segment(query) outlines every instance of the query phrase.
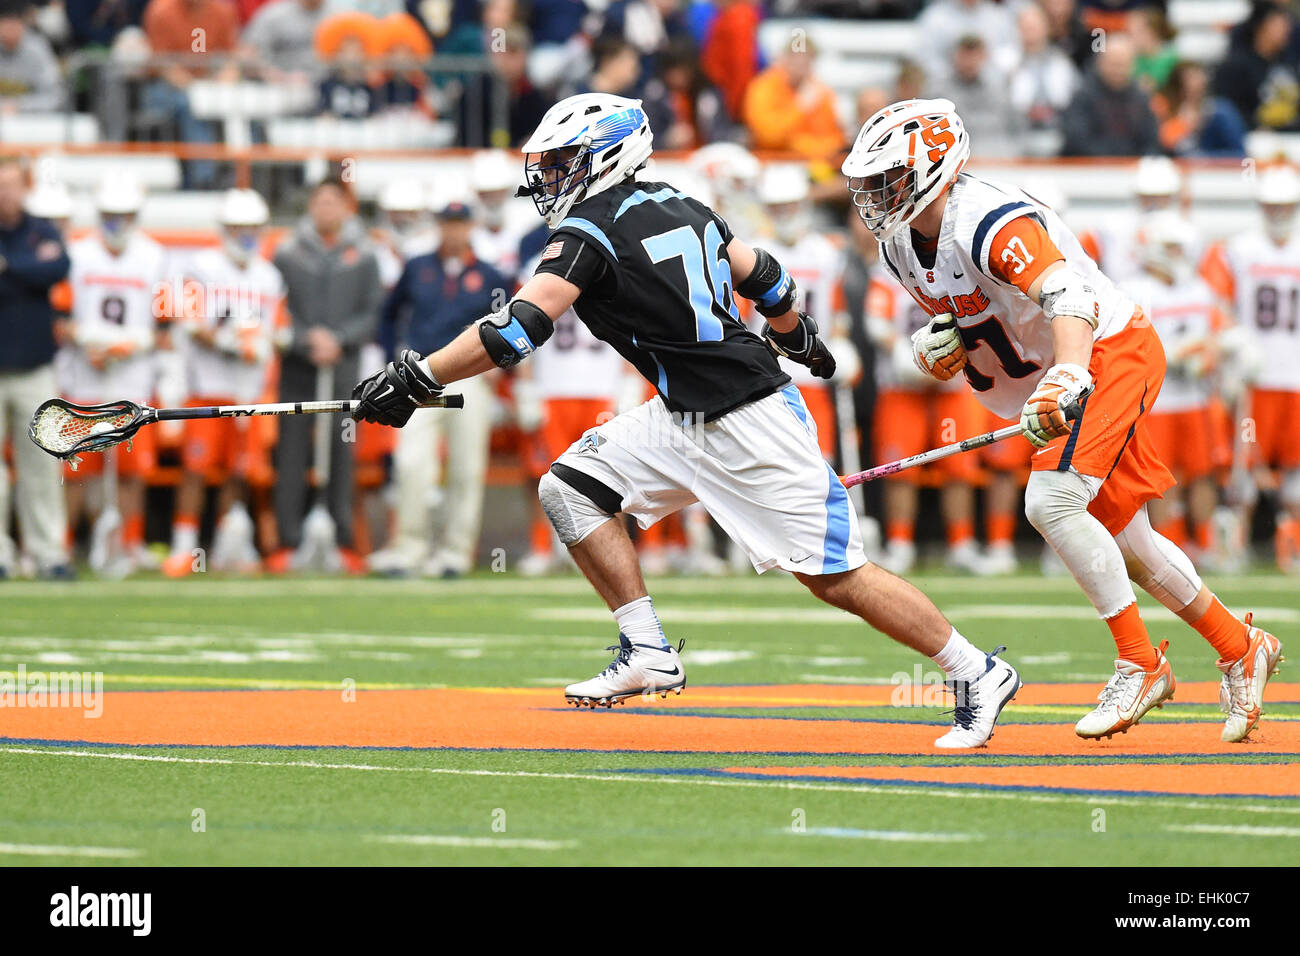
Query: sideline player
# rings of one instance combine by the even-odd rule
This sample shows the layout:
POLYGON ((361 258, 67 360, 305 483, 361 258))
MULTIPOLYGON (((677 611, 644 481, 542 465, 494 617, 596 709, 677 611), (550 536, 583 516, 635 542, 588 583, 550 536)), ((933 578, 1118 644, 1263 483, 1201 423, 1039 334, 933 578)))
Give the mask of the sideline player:
POLYGON ((402 427, 420 402, 441 393, 446 384, 519 362, 553 336, 555 319, 569 307, 655 386, 658 396, 582 435, 540 480, 538 497, 569 552, 612 612, 620 632, 614 660, 596 677, 565 688, 568 701, 592 706, 686 686, 680 648, 669 644, 651 603, 621 514, 631 514, 644 528, 698 500, 749 555, 756 570, 784 567, 823 601, 853 612, 881 631, 931 658, 945 670, 957 699, 954 727, 935 743, 944 748, 983 746, 1020 682, 1014 667, 968 642, 919 590, 866 561, 847 493, 823 458, 798 391, 778 365, 774 349, 829 378, 835 365, 810 316, 793 311, 794 285, 779 261, 733 236, 725 220, 664 182, 636 182, 635 175, 652 154, 652 134, 640 102, 606 94, 581 94, 552 106, 524 146, 526 192, 554 231, 537 270, 512 301, 425 359, 410 350, 356 387, 357 416, 402 427), (746 329, 736 313, 735 294, 754 300, 768 319, 761 338, 746 329))
POLYGON ((1176 683, 1164 649, 1153 647, 1138 609, 1130 577, 1205 637, 1218 652, 1226 719, 1221 739, 1242 741, 1258 722, 1265 685, 1282 654, 1277 638, 1234 617, 1202 583, 1187 555, 1150 527, 1145 505, 1174 482, 1154 447, 1145 416, 1163 385, 1166 358, 1149 320, 1096 266, 1055 213, 1017 188, 988 182, 962 172, 970 153, 970 140, 951 100, 905 100, 883 108, 864 124, 842 168, 860 215, 881 241, 881 259, 933 318, 912 340, 918 365, 943 381, 962 371, 983 404, 1002 417, 1019 413, 1023 433, 1037 448, 1026 493, 1026 515, 1064 562, 1111 631, 1119 651, 1115 674, 1102 689, 1097 707, 1078 722, 1075 733, 1092 739, 1126 731, 1151 709, 1172 697, 1176 683), (1066 413, 1076 404, 1082 415, 1072 428, 1066 413))

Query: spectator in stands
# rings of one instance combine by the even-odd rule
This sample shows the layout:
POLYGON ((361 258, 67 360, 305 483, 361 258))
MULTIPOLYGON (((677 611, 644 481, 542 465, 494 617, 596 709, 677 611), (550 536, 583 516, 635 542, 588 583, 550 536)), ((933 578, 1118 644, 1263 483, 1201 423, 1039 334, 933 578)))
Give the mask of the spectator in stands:
POLYGON ((757 149, 782 150, 795 152, 811 159, 824 159, 836 153, 843 145, 844 135, 838 124, 833 90, 813 75, 815 49, 811 41, 802 38, 796 47, 788 48, 777 63, 760 73, 749 86, 745 97, 743 115, 757 149))
POLYGON ((1234 44, 1216 72, 1213 83, 1214 92, 1231 103, 1249 127, 1277 130, 1294 130, 1300 127, 1300 82, 1295 63, 1289 55, 1294 22, 1285 8, 1262 4, 1255 7, 1241 34, 1243 42, 1234 44))
POLYGON ((0 9, 0 113, 50 111, 58 110, 63 101, 62 78, 58 63, 48 41, 40 34, 26 27, 25 18, 29 8, 24 2, 0 9))
POLYGON ((593 70, 582 92, 598 92, 630 97, 636 97, 640 88, 642 61, 635 47, 625 40, 615 36, 605 36, 594 42, 592 51, 593 70))
POLYGON ((1108 35, 1104 52, 1099 54, 1094 70, 1087 75, 1063 117, 1064 144, 1063 156, 1139 156, 1160 153, 1157 124, 1146 95, 1135 82, 1133 74, 1136 51, 1132 40, 1124 33, 1108 35))
POLYGON ((282 81, 292 74, 311 75, 319 69, 314 44, 316 32, 324 16, 324 0, 271 0, 255 13, 242 34, 242 42, 256 60, 264 76, 271 82, 282 81))
POLYGON ((660 58, 672 41, 691 38, 686 18, 682 10, 682 0, 616 0, 606 9, 601 35, 620 37, 632 45, 641 59, 641 72, 644 79, 656 75, 660 69, 660 58))
POLYGON ((1094 36, 1084 25, 1075 0, 1036 0, 1048 19, 1048 32, 1051 44, 1062 50, 1081 72, 1087 69, 1099 47, 1101 36, 1094 36))
POLYGON ((973 141, 982 155, 997 157, 1013 156, 1020 151, 1011 104, 1008 95, 1005 74, 993 66, 983 39, 978 34, 969 34, 960 38, 951 55, 951 61, 947 68, 935 78, 929 97, 945 96, 953 101, 973 141))
POLYGON ((1150 94, 1164 85, 1178 60, 1178 56, 1173 43, 1175 32, 1163 11, 1155 7, 1146 7, 1133 13, 1130 19, 1130 33, 1133 38, 1137 51, 1135 75, 1140 86, 1150 94))
MULTIPOLYGON (((924 69, 917 61, 910 59, 904 59, 900 62, 898 74, 895 80, 894 96, 887 102, 897 102, 921 97, 927 85, 927 77, 924 69)), ((867 114, 867 119, 873 114, 867 114)))
POLYGON ((1245 154, 1245 126, 1235 108, 1224 99, 1210 94, 1208 73, 1202 64, 1183 60, 1175 66, 1162 90, 1153 100, 1153 108, 1160 122, 1160 140, 1165 150, 1175 156, 1224 157, 1239 157, 1245 154))
MULTIPOLYGON (((327 178, 315 186, 308 202, 308 214, 275 253, 274 263, 284 278, 291 333, 281 364, 280 401, 314 401, 318 388, 318 374, 326 379, 331 395, 344 395, 359 373, 359 350, 374 337, 376 314, 382 295, 376 256, 355 213, 351 192, 342 179, 327 178)), ((286 570, 301 539, 314 425, 309 416, 289 417, 280 422, 280 435, 275 451, 276 481, 274 503, 281 548, 269 565, 275 570, 286 570)), ((341 418, 332 424, 329 478, 326 498, 349 569, 361 569, 352 550, 353 455, 341 418)))
POLYGON ((140 25, 147 0, 63 0, 69 30, 68 41, 74 49, 81 49, 111 46, 119 33, 125 28, 140 25))
MULTIPOLYGON (((38 405, 57 393, 53 365, 56 348, 50 290, 68 275, 70 262, 62 239, 53 225, 24 211, 24 201, 30 185, 27 169, 19 158, 0 158, 0 339, 5 345, 0 351, 0 448, 11 438, 18 525, 24 548, 42 576, 71 577, 65 549, 66 517, 59 463, 26 439, 26 429, 38 405)), ((17 555, 9 534, 11 485, 8 469, 0 465, 0 580, 14 573, 17 555)))
POLYGON ((661 58, 659 75, 650 79, 645 85, 643 97, 653 130, 661 147, 672 149, 694 149, 720 138, 728 126, 727 115, 720 96, 701 72, 697 51, 689 41, 679 40, 670 45, 661 58))
MULTIPOLYGON (((212 125, 195 117, 190 108, 187 89, 193 81, 207 75, 210 71, 194 64, 210 57, 220 59, 234 52, 238 42, 238 18, 234 5, 228 0, 149 0, 143 19, 144 30, 155 55, 162 54, 173 59, 158 70, 156 77, 145 89, 144 100, 147 109, 176 123, 180 140, 193 143, 213 143, 217 137, 212 125)), ((217 184, 217 163, 207 160, 184 163, 183 175, 185 188, 214 188, 217 184)), ((238 77, 238 68, 233 59, 226 59, 219 67, 218 78, 228 80, 238 77)))
POLYGON ((917 20, 918 32, 926 46, 940 62, 950 63, 958 43, 962 38, 973 34, 981 38, 994 66, 1001 70, 1010 69, 1016 61, 1018 53, 1015 44, 1015 25, 1007 7, 991 0, 934 0, 922 12, 917 20))
POLYGON ((429 78, 422 66, 433 55, 433 48, 425 32, 415 18, 405 13, 391 14, 379 22, 380 54, 385 61, 376 92, 378 106, 382 111, 401 110, 415 110, 430 118, 436 111, 429 96, 429 78))
POLYGON ((735 121, 740 121, 745 91, 759 70, 758 27, 762 15, 756 0, 717 0, 718 12, 710 24, 703 42, 700 60, 704 72, 721 93, 728 116, 735 121))
POLYGON ((372 16, 360 13, 344 13, 326 18, 317 29, 315 44, 321 60, 328 64, 328 71, 320 83, 319 112, 344 119, 360 119, 377 112, 378 100, 374 87, 376 78, 371 75, 370 60, 380 53, 379 23, 372 16))
MULTIPOLYGON (((383 574, 408 574, 422 567, 430 576, 453 577, 469 572, 475 563, 481 520, 491 423, 492 387, 488 380, 478 377, 457 382, 456 390, 465 394, 465 408, 451 414, 435 409, 417 411, 399 435, 394 460, 397 529, 394 544, 371 556, 370 568, 383 574), (441 544, 430 560, 429 496, 438 481, 440 444, 446 435, 447 483, 441 544)), ((455 200, 438 209, 439 247, 433 252, 411 258, 382 307, 379 337, 389 358, 400 348, 412 348, 424 355, 446 345, 470 325, 503 304, 513 289, 509 280, 474 256, 470 243, 474 224, 472 207, 455 200)))
POLYGON ((492 76, 475 75, 465 80, 458 110, 458 145, 479 148, 485 147, 506 148, 519 145, 532 133, 551 104, 551 99, 533 86, 528 76, 528 58, 531 47, 531 38, 526 28, 516 25, 508 28, 487 48, 492 76), (494 114, 492 84, 493 79, 504 84, 506 89, 506 114, 499 122, 494 114))
POLYGON ((1078 71, 1067 55, 1049 42, 1047 17, 1039 6, 1031 3, 1021 8, 1017 16, 1022 51, 1021 60, 1009 77, 1008 89, 1011 104, 1025 133, 1023 144, 1032 155, 1055 155, 1059 150, 1059 132, 1062 113, 1068 106, 1079 84, 1078 71))

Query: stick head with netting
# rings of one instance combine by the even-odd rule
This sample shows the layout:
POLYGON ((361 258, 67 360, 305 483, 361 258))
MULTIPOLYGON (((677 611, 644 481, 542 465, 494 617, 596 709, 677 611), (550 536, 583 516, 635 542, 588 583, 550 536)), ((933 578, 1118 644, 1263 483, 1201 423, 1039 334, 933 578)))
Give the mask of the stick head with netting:
POLYGON ((148 422, 147 409, 130 401, 119 401, 90 406, 80 405, 59 399, 52 399, 42 404, 35 413, 29 428, 29 437, 41 449, 58 458, 71 459, 83 452, 99 452, 130 439, 140 427, 148 422))

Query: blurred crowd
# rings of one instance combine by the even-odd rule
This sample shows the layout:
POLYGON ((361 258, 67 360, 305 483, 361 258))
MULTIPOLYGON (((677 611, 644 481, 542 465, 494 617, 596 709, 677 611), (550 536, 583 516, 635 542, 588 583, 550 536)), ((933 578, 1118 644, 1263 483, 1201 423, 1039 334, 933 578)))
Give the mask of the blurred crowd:
MULTIPOLYGON (((1300 131, 1300 30, 1294 1, 1253 0, 1245 19, 1228 25, 1227 53, 1217 64, 1182 58, 1164 3, 1145 0, 854 0, 532 0, 47 0, 0 0, 0 113, 103 108, 105 87, 130 86, 115 102, 128 104, 130 122, 104 124, 126 138, 216 143, 226 134, 217 118, 196 110, 188 94, 197 80, 246 81, 311 88, 303 112, 349 120, 390 113, 454 123, 453 146, 516 147, 556 99, 589 89, 643 98, 661 149, 694 149, 720 140, 832 162, 856 126, 882 102, 939 93, 955 101, 983 155, 1094 156, 1241 156, 1247 130, 1300 131), (892 87, 846 92, 835 76, 825 76, 817 45, 804 27, 794 28, 769 59, 759 46, 759 30, 766 18, 913 19, 925 48, 889 52, 897 68, 892 87)), ((187 185, 210 189, 222 186, 208 167, 187 168, 187 185)))
MULTIPOLYGON (((349 182, 333 175, 314 183, 295 223, 277 226, 257 191, 231 188, 221 198, 217 229, 201 243, 165 244, 139 226, 142 190, 111 170, 95 198, 96 226, 73 230, 67 191, 33 178, 22 159, 0 158, 0 411, 11 480, 0 484, 0 575, 68 576, 76 560, 109 577, 154 568, 170 575, 308 571, 453 577, 483 566, 534 574, 564 570, 569 562, 535 503, 535 479, 586 430, 652 396, 653 390, 571 313, 559 318, 552 340, 518 368, 453 385, 466 399, 464 410, 423 409, 400 431, 329 416, 212 419, 148 426, 127 444, 67 467, 40 453, 23 434, 35 405, 56 393, 81 404, 126 399, 171 407, 337 398, 403 347, 429 353, 505 302, 544 254, 548 233, 528 201, 513 198, 520 162, 504 151, 475 152, 463 182, 430 193, 417 182, 391 181, 372 210, 358 205, 349 182), (517 539, 507 554, 481 536, 485 524, 517 539), (532 514, 526 545, 518 515, 532 514), (513 515, 484 514, 489 500, 513 515)), ((1300 178, 1285 164, 1264 168, 1254 184, 1258 224, 1239 235, 1200 239, 1190 220, 1181 168, 1164 156, 1139 161, 1125 221, 1073 222, 1065 197, 1048 177, 1019 184, 1063 214, 1097 262, 1141 304, 1163 338, 1171 369, 1151 421, 1180 486, 1151 508, 1159 530, 1214 569, 1244 568, 1254 540, 1283 568, 1300 571, 1300 197, 1300 178)), ((875 240, 841 204, 820 201, 806 163, 764 163, 734 142, 697 149, 671 181, 721 212, 737 234, 762 243, 788 268, 837 357, 839 370, 829 383, 787 366, 814 417, 825 457, 841 475, 1000 427, 962 382, 936 384, 913 367, 909 338, 928 318, 878 264, 875 240)), ((975 574, 1007 574, 1030 556, 1016 545, 1031 445, 1017 438, 853 490, 873 558, 901 573, 931 549, 948 567, 975 574)), ((719 575, 746 565, 697 505, 636 535, 647 571, 719 575)))

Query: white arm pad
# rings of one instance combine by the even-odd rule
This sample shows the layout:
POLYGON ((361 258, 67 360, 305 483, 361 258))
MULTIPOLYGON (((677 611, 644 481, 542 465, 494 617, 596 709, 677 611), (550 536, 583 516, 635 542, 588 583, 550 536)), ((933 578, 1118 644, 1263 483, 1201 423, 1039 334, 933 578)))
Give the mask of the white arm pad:
POLYGON ((1067 266, 1053 270, 1044 280, 1040 292, 1040 304, 1049 320, 1061 315, 1074 316, 1088 322, 1095 331, 1099 324, 1099 304, 1096 292, 1082 276, 1067 266))

